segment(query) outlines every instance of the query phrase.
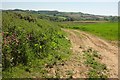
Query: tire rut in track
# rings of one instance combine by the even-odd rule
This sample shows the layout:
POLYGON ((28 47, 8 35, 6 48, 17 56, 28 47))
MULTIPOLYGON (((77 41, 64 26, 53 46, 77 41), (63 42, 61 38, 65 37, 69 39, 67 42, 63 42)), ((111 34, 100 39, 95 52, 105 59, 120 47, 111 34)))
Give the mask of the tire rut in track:
POLYGON ((71 74, 73 78, 88 78, 87 72, 88 74, 89 67, 87 67, 82 63, 84 63, 82 59, 82 53, 83 51, 89 49, 87 48, 91 48, 99 52, 102 57, 102 60, 101 58, 100 62, 105 64, 107 67, 109 71, 110 75, 107 77, 112 78, 118 78, 118 50, 117 46, 114 46, 110 43, 100 38, 87 33, 82 31, 70 29, 61 29, 63 30, 69 34, 68 37, 71 42, 72 46, 72 48, 71 48, 73 52, 71 56, 70 60, 65 61, 62 65, 60 64, 55 65, 52 69, 49 69, 50 74, 55 75, 57 74, 58 75, 62 78, 65 78, 70 77, 71 74))

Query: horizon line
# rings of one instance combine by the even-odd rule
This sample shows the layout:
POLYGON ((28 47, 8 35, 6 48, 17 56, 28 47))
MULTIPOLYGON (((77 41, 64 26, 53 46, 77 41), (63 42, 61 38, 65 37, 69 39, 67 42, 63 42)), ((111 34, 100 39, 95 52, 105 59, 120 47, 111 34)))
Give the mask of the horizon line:
POLYGON ((119 16, 117 15, 107 15, 99 14, 89 13, 78 11, 64 11, 52 9, 51 10, 49 9, 38 9, 40 10, 36 9, 23 9, 18 8, 14 9, 0 9, 1 10, 22 10, 35 11, 53 11, 64 12, 68 13, 66 12, 70 13, 74 12, 72 13, 81 13, 93 15, 102 16, 119 16))

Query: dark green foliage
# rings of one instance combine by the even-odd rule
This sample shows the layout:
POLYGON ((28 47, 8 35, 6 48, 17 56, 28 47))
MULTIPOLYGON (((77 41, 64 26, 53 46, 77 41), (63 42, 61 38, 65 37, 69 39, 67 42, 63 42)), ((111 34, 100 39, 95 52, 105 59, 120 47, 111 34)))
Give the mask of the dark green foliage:
POLYGON ((15 14, 21 19, 22 19, 26 20, 30 22, 35 22, 37 20, 33 18, 32 17, 31 15, 27 16, 24 16, 20 14, 15 14))

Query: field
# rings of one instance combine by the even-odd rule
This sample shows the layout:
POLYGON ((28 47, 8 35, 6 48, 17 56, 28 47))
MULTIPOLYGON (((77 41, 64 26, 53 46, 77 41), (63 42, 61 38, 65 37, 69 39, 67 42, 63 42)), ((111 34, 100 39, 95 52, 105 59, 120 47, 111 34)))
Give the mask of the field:
POLYGON ((118 40, 118 23, 116 22, 99 22, 101 23, 97 22, 99 23, 88 23, 84 24, 86 23, 83 23, 79 24, 81 23, 77 24, 79 23, 75 24, 75 23, 68 27, 74 29, 78 29, 84 31, 94 34, 95 34, 95 35, 108 40, 112 40, 113 41, 118 40))

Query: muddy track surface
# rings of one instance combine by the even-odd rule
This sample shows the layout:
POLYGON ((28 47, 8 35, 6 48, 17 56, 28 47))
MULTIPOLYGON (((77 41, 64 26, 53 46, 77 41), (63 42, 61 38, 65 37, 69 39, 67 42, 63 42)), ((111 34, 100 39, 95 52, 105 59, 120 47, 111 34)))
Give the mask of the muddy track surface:
POLYGON ((52 77, 58 76, 62 78, 72 77, 75 78, 88 78, 88 75, 87 74, 89 70, 89 67, 85 66, 84 64, 84 60, 82 59, 83 57, 82 58, 82 53, 86 50, 90 48, 99 52, 101 56, 100 62, 105 64, 106 65, 108 70, 109 70, 109 76, 107 77, 112 78, 118 78, 118 50, 117 45, 115 46, 114 44, 114 46, 110 43, 100 38, 95 36, 82 31, 70 29, 61 29, 63 30, 69 34, 68 37, 68 38, 70 41, 72 45, 71 49, 72 49, 73 52, 69 60, 64 61, 64 62, 59 64, 59 63, 51 68, 47 69, 49 73, 48 76, 54 76, 52 77))

